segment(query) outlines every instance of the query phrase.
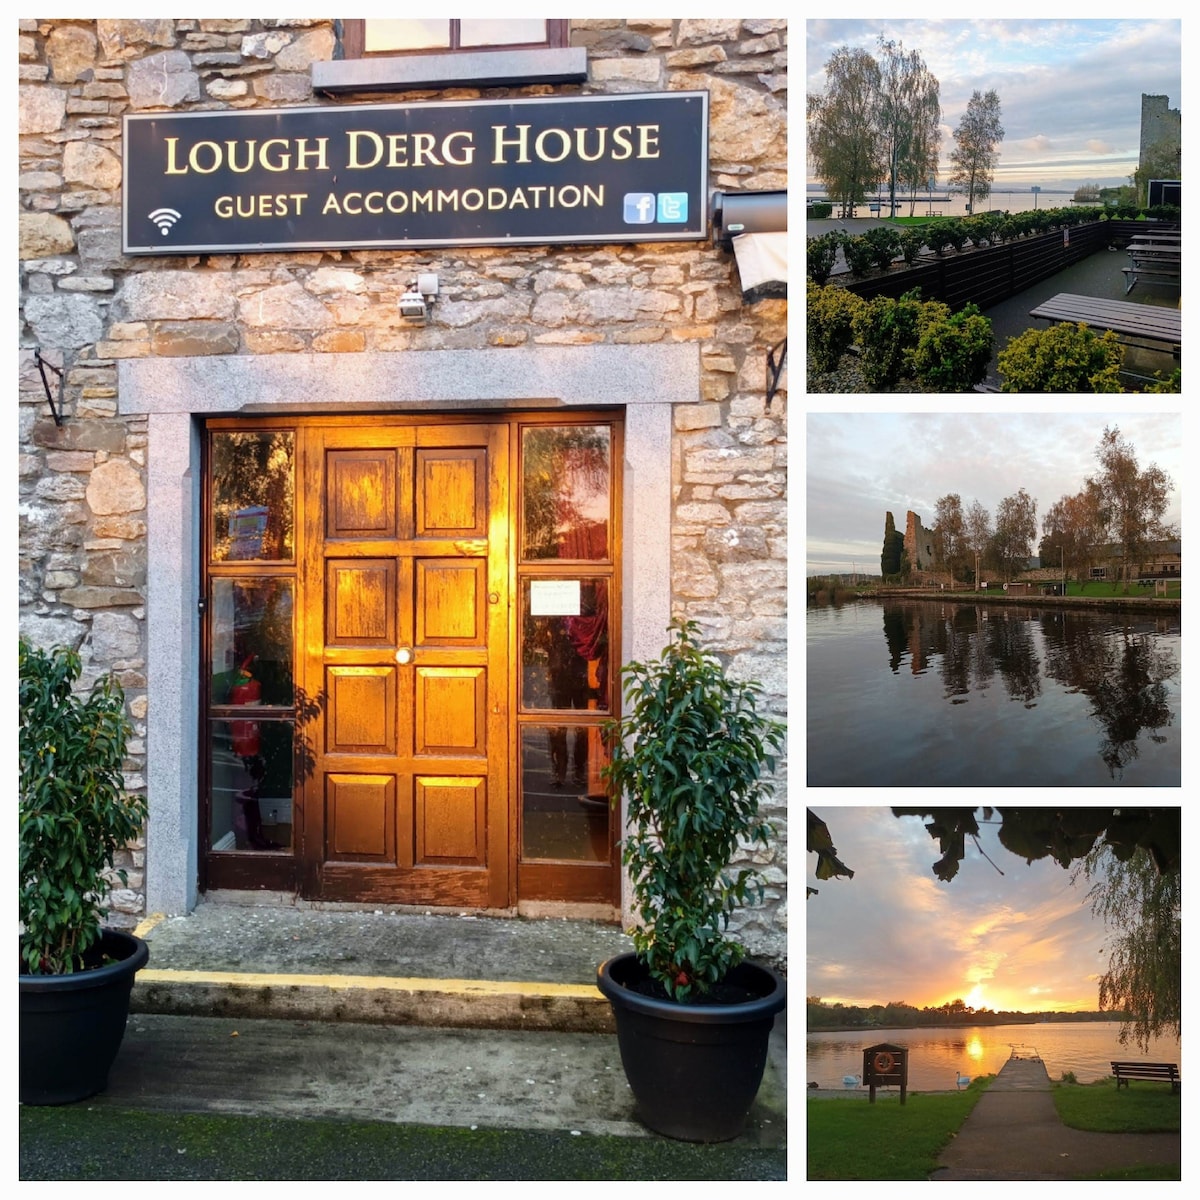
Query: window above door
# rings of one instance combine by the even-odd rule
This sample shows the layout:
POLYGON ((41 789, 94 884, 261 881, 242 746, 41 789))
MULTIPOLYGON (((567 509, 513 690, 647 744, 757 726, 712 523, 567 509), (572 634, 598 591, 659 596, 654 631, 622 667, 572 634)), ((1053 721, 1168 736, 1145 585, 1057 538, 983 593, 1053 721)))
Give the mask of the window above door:
POLYGON ((346 19, 340 23, 340 60, 313 63, 313 90, 336 93, 467 86, 525 85, 535 83, 585 81, 587 74, 586 49, 568 46, 569 21, 556 19, 346 19))

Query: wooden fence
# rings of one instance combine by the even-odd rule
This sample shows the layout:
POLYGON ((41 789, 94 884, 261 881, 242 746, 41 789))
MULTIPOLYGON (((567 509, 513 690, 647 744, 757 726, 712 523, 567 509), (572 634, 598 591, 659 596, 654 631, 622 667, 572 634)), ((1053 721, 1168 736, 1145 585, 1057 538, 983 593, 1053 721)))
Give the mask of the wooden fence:
POLYGON ((894 266, 884 273, 860 280, 849 280, 842 286, 868 300, 879 295, 895 298, 914 287, 920 286, 922 300, 940 300, 955 310, 972 301, 984 310, 1114 243, 1123 249, 1133 235, 1146 229, 1148 223, 1129 220, 1095 222, 1018 239, 993 246, 946 251, 940 256, 927 251, 912 267, 894 266))

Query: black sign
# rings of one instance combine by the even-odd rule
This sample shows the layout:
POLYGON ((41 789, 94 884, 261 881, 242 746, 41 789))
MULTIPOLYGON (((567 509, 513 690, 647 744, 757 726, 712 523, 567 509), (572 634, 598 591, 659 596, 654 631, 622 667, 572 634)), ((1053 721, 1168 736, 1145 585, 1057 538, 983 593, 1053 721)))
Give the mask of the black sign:
POLYGON ((707 91, 629 95, 134 115, 124 118, 123 247, 126 254, 172 254, 220 251, 576 242, 632 242, 703 239, 707 230, 707 91))

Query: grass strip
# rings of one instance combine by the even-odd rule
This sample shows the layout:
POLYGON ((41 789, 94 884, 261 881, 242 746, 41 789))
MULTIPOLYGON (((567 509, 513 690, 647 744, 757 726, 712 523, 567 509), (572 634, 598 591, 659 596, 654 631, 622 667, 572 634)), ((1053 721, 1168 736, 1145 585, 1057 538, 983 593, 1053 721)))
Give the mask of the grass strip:
POLYGON ((941 1150, 962 1125, 993 1077, 976 1078, 964 1092, 931 1094, 909 1093, 906 1105, 892 1099, 871 1105, 867 1100, 824 1099, 808 1100, 807 1180, 927 1180, 936 1167, 941 1150))
POLYGON ((1181 1094, 1172 1090, 1168 1084, 1149 1081, 1131 1081, 1129 1086, 1117 1090, 1115 1078, 1108 1077, 1086 1085, 1056 1083, 1051 1091, 1060 1119, 1069 1127, 1086 1131, 1147 1133, 1152 1132, 1180 1132, 1181 1094))
POLYGON ((104 1106, 88 1108, 85 1103, 57 1108, 21 1108, 19 1116, 19 1178, 23 1180, 462 1180, 786 1180, 786 1149, 731 1144, 697 1145, 653 1137, 636 1138, 543 1131, 447 1128, 362 1122, 298 1120, 241 1116, 151 1113, 104 1106))

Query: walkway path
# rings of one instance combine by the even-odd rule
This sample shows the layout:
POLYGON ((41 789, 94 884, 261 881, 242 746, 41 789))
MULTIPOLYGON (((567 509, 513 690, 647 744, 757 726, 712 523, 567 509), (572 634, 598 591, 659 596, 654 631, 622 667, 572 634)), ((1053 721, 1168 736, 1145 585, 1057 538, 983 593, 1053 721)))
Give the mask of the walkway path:
POLYGON ((1060 1180, 1145 1164, 1182 1162, 1180 1133, 1122 1134, 1077 1131, 1062 1125, 1050 1093, 1050 1081, 1041 1059, 1009 1059, 942 1155, 939 1167, 930 1178, 936 1181, 996 1180, 1060 1180))

